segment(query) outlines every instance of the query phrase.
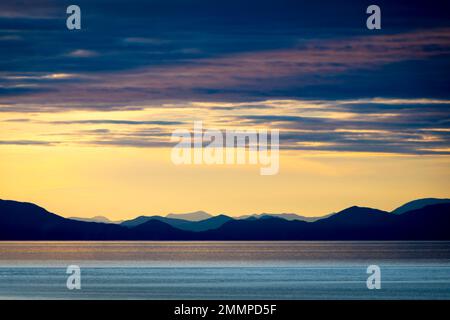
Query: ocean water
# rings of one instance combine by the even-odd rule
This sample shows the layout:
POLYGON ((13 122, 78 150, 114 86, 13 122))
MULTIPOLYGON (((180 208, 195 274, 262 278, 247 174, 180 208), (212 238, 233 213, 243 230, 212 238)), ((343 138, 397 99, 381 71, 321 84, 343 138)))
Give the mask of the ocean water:
POLYGON ((450 299, 450 242, 316 242, 0 242, 0 298, 5 299, 220 299, 441 299, 450 299), (78 265, 81 269, 81 290, 68 290, 66 286, 67 276, 66 271, 67 265, 78 265), (378 265, 381 269, 381 290, 367 290, 368 265, 378 265))

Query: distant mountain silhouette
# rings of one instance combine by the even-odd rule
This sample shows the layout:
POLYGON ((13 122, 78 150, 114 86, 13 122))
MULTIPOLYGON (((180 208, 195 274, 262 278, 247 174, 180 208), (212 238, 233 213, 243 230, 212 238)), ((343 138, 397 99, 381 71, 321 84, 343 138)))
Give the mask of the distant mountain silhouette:
POLYGON ((125 226, 113 224, 78 221, 61 217, 33 204, 4 200, 0 200, 0 240, 450 240, 450 203, 434 204, 400 214, 395 214, 371 208, 351 207, 325 218, 312 222, 296 220, 287 220, 279 217, 265 216, 259 218, 253 217, 246 219, 233 219, 223 215, 196 222, 162 217, 151 217, 136 225, 125 226), (183 223, 184 230, 169 223, 183 223), (188 228, 197 228, 197 230, 188 230, 188 228))
POLYGON ((68 219, 76 220, 80 221, 91 222, 110 223, 120 224, 124 220, 117 221, 113 221, 103 216, 95 216, 90 218, 78 217, 69 217, 68 219))
POLYGON ((213 217, 212 215, 206 212, 202 211, 198 211, 190 213, 177 214, 171 213, 166 216, 168 218, 181 219, 191 221, 199 221, 207 219, 213 217))
POLYGON ((169 224, 177 224, 177 222, 188 222, 185 220, 170 218, 168 218, 160 216, 140 216, 133 219, 123 221, 120 225, 125 227, 132 228, 147 222, 151 220, 157 220, 162 221, 169 224))
POLYGON ((232 218, 224 215, 219 215, 199 221, 191 221, 158 216, 141 216, 137 218, 131 220, 125 221, 121 223, 122 226, 131 227, 135 227, 144 223, 151 220, 156 220, 167 223, 171 226, 182 230, 191 231, 204 231, 217 228, 221 226, 226 222, 232 220, 232 218))
POLYGON ((309 217, 303 216, 293 213, 261 213, 263 214, 259 214, 245 215, 237 217, 237 219, 247 219, 254 218, 256 219, 268 217, 276 217, 291 221, 294 220, 298 220, 302 221, 311 222, 319 220, 327 217, 334 214, 330 214, 323 216, 319 216, 309 217))
POLYGON ((426 198, 422 199, 419 199, 411 201, 403 205, 392 211, 392 213, 396 214, 400 214, 413 210, 420 209, 426 206, 431 205, 445 203, 450 203, 450 199, 427 198, 426 198))

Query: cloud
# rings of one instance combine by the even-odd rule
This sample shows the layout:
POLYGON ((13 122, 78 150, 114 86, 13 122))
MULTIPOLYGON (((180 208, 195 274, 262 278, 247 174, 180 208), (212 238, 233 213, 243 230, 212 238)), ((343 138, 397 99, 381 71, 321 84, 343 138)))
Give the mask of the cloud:
MULTIPOLYGON (((450 147, 450 105, 447 100, 431 99, 374 98, 361 100, 273 100, 249 102, 225 102, 221 103, 201 102, 186 102, 180 110, 180 104, 166 104, 149 106, 149 109, 126 111, 127 116, 134 119, 97 119, 63 120, 66 114, 39 114, 33 117, 26 128, 31 138, 34 134, 55 136, 66 144, 89 145, 106 145, 120 147, 172 147, 170 140, 172 130, 179 129, 193 130, 193 119, 203 120, 205 129, 225 129, 231 127, 244 130, 262 128, 280 130, 280 147, 284 150, 309 150, 338 152, 342 151, 401 154, 447 154, 450 147), (150 111, 157 114, 165 120, 147 120, 150 111), (49 116, 53 120, 46 120, 49 116), (245 108, 249 106, 258 108, 245 108)), ((19 118, 4 119, 4 124, 23 121, 19 118)), ((120 111, 114 115, 119 117, 120 111)), ((91 114, 87 111, 84 116, 91 114)))
POLYGON ((24 39, 19 35, 16 35, 12 34, 10 35, 6 35, 0 36, 0 41, 19 41, 24 39))
POLYGON ((2 121, 7 122, 15 122, 19 123, 24 122, 28 122, 32 121, 30 119, 22 118, 18 118, 16 119, 7 119, 2 121))
POLYGON ((58 6, 51 1, 45 0, 34 0, 32 1, 13 1, 2 1, 0 4, 0 17, 5 18, 29 18, 33 19, 40 18, 53 18, 57 17, 57 12, 58 6))
POLYGON ((86 144, 90 145, 99 146, 106 146, 127 147, 146 148, 167 147, 171 147, 174 145, 168 142, 157 141, 153 141, 149 139, 144 140, 142 139, 114 139, 110 140, 98 140, 86 142, 86 144))
MULTIPOLYGON (((37 0, 33 6, 30 2, 3 1, 0 5, 0 40, 5 50, 0 50, 0 111, 2 126, 24 131, 19 137, 29 137, 29 143, 39 134, 60 136, 65 143, 138 147, 166 146, 170 130, 176 127, 189 128, 193 119, 203 119, 212 126, 280 128, 283 149, 376 152, 385 152, 405 154, 446 153, 449 148, 450 100, 448 85, 450 78, 450 26, 446 14, 437 7, 416 4, 408 9, 415 18, 385 15, 383 22, 391 26, 376 33, 365 30, 361 24, 361 12, 350 2, 342 1, 339 13, 325 10, 326 5, 291 1, 274 11, 273 4, 263 1, 254 11, 254 5, 232 0, 220 3, 220 14, 216 3, 201 0, 194 5, 178 0, 175 6, 158 0, 147 3, 131 0, 128 7, 118 0, 108 1, 108 7, 98 2, 80 0, 86 28, 76 33, 68 33, 65 27, 65 1, 37 0), (124 115, 91 115, 91 111, 111 112, 126 111, 124 115), (66 110, 86 113, 74 120, 74 115, 65 115, 66 110), (328 27, 323 31, 324 19, 328 27)), ((389 2, 389 10, 403 10, 403 6, 389 2)))
POLYGON ((51 141, 47 141, 27 140, 0 140, 0 145, 20 145, 25 146, 23 145, 47 146, 51 146, 56 144, 59 142, 51 141))
MULTIPOLYGON (((305 41, 302 45, 286 49, 282 49, 233 54, 220 57, 196 59, 171 65, 158 65, 106 74, 98 73, 90 73, 89 78, 75 83, 41 85, 41 89, 49 89, 45 91, 15 96, 13 100, 0 97, 0 102, 29 103, 33 101, 41 101, 47 104, 63 103, 67 105, 104 103, 119 104, 144 103, 149 101, 192 100, 228 101, 233 100, 249 101, 257 98, 284 95, 300 96, 310 86, 328 85, 337 81, 344 81, 349 74, 365 72, 371 74, 386 65, 400 62, 425 60, 450 54, 450 28, 417 31, 388 35, 361 36, 338 40, 330 39, 305 41)), ((71 57, 92 57, 97 54, 92 51, 79 49, 71 52, 71 57)))
POLYGON ((183 122, 177 121, 161 121, 157 120, 151 121, 145 121, 125 120, 73 120, 69 121, 52 121, 48 123, 55 124, 65 124, 63 125, 72 124, 105 124, 128 125, 158 125, 162 126, 169 125, 178 125, 183 124, 183 122))
POLYGON ((23 73, 19 74, 8 74, 0 75, 0 77, 6 80, 14 80, 18 81, 29 80, 59 80, 76 78, 80 77, 80 76, 76 74, 58 73, 44 74, 34 73, 23 73))
POLYGON ((75 58, 85 58, 94 57, 98 55, 98 53, 94 51, 90 50, 81 49, 77 49, 68 53, 67 56, 75 58))
POLYGON ((142 44, 161 45, 170 43, 170 41, 166 39, 151 38, 141 37, 128 37, 123 39, 123 40, 125 43, 134 44, 142 44))

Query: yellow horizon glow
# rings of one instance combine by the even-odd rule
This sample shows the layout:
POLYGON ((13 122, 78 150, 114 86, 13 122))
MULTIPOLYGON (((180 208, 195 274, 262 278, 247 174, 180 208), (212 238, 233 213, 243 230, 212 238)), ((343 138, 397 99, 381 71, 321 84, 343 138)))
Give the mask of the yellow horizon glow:
MULTIPOLYGON (((142 109, 104 112, 88 110, 53 113, 31 113, 9 112, 0 113, 0 140, 12 144, 0 144, 0 198, 35 203, 58 215, 85 217, 102 215, 114 220, 128 219, 141 215, 165 215, 169 213, 183 213, 201 210, 214 214, 226 214, 232 216, 257 213, 295 213, 306 216, 318 216, 338 211, 353 205, 372 207, 389 211, 411 200, 428 197, 450 198, 450 155, 397 155, 386 153, 285 150, 280 150, 280 173, 273 176, 260 176, 260 165, 174 165, 170 158, 171 149, 166 147, 143 147, 96 145, 92 140, 106 138, 126 139, 142 130, 158 130, 163 133, 162 140, 169 141, 172 130, 181 125, 135 125, 103 123, 78 123, 83 120, 184 121, 183 128, 192 129, 193 120, 203 120, 206 128, 246 127, 245 121, 228 122, 228 117, 243 115, 248 111, 218 111, 211 108, 216 106, 235 107, 245 104, 199 102, 174 105, 147 106, 142 109), (26 144, 31 140, 35 142, 55 142, 51 145, 26 144), (101 135, 95 130, 105 130, 106 136, 101 135)), ((264 102, 270 109, 252 109, 252 115, 311 115, 307 108, 323 106, 318 102, 308 102, 271 100, 264 102)), ((338 129, 334 132, 351 132, 363 134, 388 135, 389 131, 338 129)), ((328 145, 333 142, 306 141, 299 144, 308 147, 319 147, 328 145)), ((320 117, 337 119, 342 115, 324 110, 320 117)), ((295 127, 292 132, 310 132, 295 127)))
POLYGON ((316 216, 338 211, 353 205, 373 207, 389 211, 410 200, 427 197, 448 197, 450 174, 448 169, 450 164, 448 157, 436 156, 419 157, 407 156, 370 156, 350 154, 330 154, 320 157, 315 153, 283 151, 280 156, 280 174, 273 176, 259 176, 259 165, 175 165, 170 162, 170 148, 146 148, 31 146, 0 146, 1 198, 35 203, 58 215, 86 217, 103 215, 113 220, 127 219, 142 215, 165 215, 169 213, 182 213, 203 210, 213 214, 226 214, 232 216, 255 213, 296 213, 307 216, 316 216))

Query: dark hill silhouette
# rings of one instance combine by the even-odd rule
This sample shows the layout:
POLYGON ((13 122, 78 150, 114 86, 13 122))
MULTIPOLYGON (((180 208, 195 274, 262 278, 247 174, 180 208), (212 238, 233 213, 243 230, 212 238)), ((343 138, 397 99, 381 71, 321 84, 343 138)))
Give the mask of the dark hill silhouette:
POLYGON ((450 203, 450 199, 427 198, 426 198, 422 198, 424 199, 419 199, 411 201, 407 203, 406 203, 392 211, 392 213, 396 214, 400 214, 413 210, 415 210, 423 208, 426 206, 430 205, 446 203, 450 203))
MULTIPOLYGON (((290 221, 277 217, 266 216, 258 219, 254 218, 239 220, 230 219, 217 228, 205 231, 194 231, 182 230, 157 219, 152 219, 133 227, 126 227, 114 224, 77 221, 61 217, 33 204, 12 201, 0 200, 0 240, 450 240, 450 203, 430 205, 398 215, 375 209, 358 207, 351 207, 321 220, 310 222, 296 220, 290 221)), ((222 222, 230 217, 222 216, 215 217, 222 222)))
MULTIPOLYGON (((381 225, 388 226, 391 216, 389 213, 375 209, 355 207, 351 207, 346 209, 327 218, 312 222, 308 222, 297 220, 289 221, 276 217, 265 216, 259 219, 234 220, 225 224, 220 228, 209 232, 209 237, 219 240, 223 239, 230 240, 336 240, 371 239, 373 236, 368 236, 368 232, 371 227, 381 225)), ((369 231, 369 235, 373 233, 369 231)))
POLYGON ((131 229, 131 239, 138 240, 192 240, 196 239, 196 234, 193 232, 178 229, 164 222, 154 219, 152 219, 131 229))
POLYGON ((441 204, 437 204, 426 206, 420 209, 408 211, 398 216, 396 220, 396 226, 400 231, 403 239, 420 240, 450 240, 450 203, 443 203, 441 204))
POLYGON ((104 240, 123 239, 127 237, 125 228, 112 224, 85 222, 67 219, 49 212, 35 204, 4 200, 0 200, 0 240, 104 240))
POLYGON ((295 221, 289 221, 279 218, 275 218, 235 220, 225 223, 222 227, 205 233, 207 239, 222 240, 450 240, 450 204, 439 204, 437 205, 427 206, 421 209, 408 212, 402 215, 395 215, 381 210, 359 207, 350 207, 327 218, 313 222, 295 221))
POLYGON ((226 222, 232 220, 232 218, 224 215, 218 215, 204 220, 196 221, 191 221, 179 219, 170 218, 158 216, 141 216, 124 222, 120 225, 125 226, 130 228, 135 227, 144 223, 151 220, 156 220, 167 223, 173 227, 183 230, 190 231, 204 231, 217 228, 221 226, 226 222))
POLYGON ((242 220, 235 220, 227 222, 221 227, 217 229, 204 232, 205 239, 222 240, 289 240, 298 239, 304 237, 308 234, 307 222, 295 220, 294 221, 290 221, 280 218, 268 216, 262 219, 254 219, 250 218, 242 220))
POLYGON ((313 225, 313 237, 317 240, 330 240, 334 239, 347 240, 357 239, 366 240, 383 240, 391 238, 394 227, 395 216, 387 212, 376 209, 353 206, 335 214, 327 218, 316 221, 313 225))

